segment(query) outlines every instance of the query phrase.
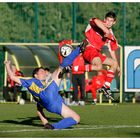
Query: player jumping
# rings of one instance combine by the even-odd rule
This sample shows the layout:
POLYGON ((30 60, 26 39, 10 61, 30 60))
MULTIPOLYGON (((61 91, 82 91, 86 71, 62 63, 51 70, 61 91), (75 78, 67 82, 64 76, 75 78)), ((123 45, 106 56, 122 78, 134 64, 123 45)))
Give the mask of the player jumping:
POLYGON ((97 18, 94 18, 90 19, 90 23, 88 25, 85 31, 85 33, 86 39, 83 41, 88 43, 85 50, 83 54, 83 57, 91 64, 90 70, 94 70, 98 71, 102 69, 102 64, 109 65, 110 67, 110 68, 107 72, 107 77, 105 83, 101 89, 100 88, 100 92, 103 92, 106 97, 109 98, 111 94, 110 87, 110 85, 114 77, 116 70, 119 72, 120 72, 120 70, 115 52, 117 50, 118 46, 117 40, 116 39, 113 33, 111 28, 116 22, 116 15, 113 11, 109 12, 105 15, 105 19, 103 21, 97 18), (110 47, 109 49, 112 58, 109 58, 104 55, 101 54, 101 51, 102 47, 107 43, 108 43, 110 47))

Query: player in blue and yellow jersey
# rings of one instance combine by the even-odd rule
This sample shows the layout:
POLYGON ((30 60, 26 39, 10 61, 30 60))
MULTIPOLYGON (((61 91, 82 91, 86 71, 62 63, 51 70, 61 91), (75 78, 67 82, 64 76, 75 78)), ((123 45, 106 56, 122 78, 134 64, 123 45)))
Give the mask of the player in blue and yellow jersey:
POLYGON ((79 54, 81 51, 82 50, 83 52, 84 44, 80 45, 74 50, 65 58, 63 60, 59 67, 53 72, 50 79, 46 83, 46 73, 44 69, 42 68, 36 68, 33 72, 33 78, 24 78, 16 76, 15 76, 11 70, 10 65, 10 61, 6 61, 4 62, 6 67, 7 72, 11 79, 16 82, 27 88, 29 91, 33 96, 37 102, 38 112, 38 114, 42 122, 47 129, 64 129, 70 127, 79 123, 80 121, 80 117, 76 112, 71 109, 66 105, 64 103, 62 98, 59 94, 59 86, 61 79, 62 76, 68 66, 71 66, 74 60, 79 54), (42 108, 44 108, 50 112, 58 114, 62 116, 63 118, 62 120, 57 123, 51 124, 49 124, 42 110, 42 108))

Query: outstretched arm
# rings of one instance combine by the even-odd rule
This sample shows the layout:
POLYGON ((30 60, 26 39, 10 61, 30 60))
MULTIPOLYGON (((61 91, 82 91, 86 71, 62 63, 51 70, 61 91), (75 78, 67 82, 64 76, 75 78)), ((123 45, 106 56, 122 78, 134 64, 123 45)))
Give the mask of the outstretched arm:
POLYGON ((43 107, 41 106, 37 103, 37 114, 39 117, 43 125, 47 124, 48 122, 46 117, 43 111, 43 107))
POLYGON ((110 31, 104 24, 100 19, 95 18, 91 20, 90 23, 91 27, 95 25, 96 23, 96 27, 97 26, 105 33, 104 36, 105 37, 109 37, 111 35, 110 31))
POLYGON ((21 84, 20 79, 17 75, 16 77, 15 75, 11 69, 10 64, 12 62, 8 61, 4 61, 4 62, 6 69, 7 72, 11 80, 15 81, 16 83, 21 84))
POLYGON ((110 51, 110 54, 113 60, 115 60, 117 63, 117 69, 116 70, 118 71, 118 75, 120 75, 120 68, 118 63, 118 59, 117 59, 115 51, 110 51))

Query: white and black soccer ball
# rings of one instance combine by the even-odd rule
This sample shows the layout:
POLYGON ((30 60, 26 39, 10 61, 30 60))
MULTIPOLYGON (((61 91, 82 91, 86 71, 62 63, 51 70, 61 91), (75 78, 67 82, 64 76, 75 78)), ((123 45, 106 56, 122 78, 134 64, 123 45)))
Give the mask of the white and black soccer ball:
POLYGON ((63 57, 67 57, 73 50, 73 47, 71 45, 67 44, 66 44, 60 47, 60 53, 63 57))
POLYGON ((21 105, 24 105, 25 104, 25 100, 21 98, 19 101, 20 106, 21 105))

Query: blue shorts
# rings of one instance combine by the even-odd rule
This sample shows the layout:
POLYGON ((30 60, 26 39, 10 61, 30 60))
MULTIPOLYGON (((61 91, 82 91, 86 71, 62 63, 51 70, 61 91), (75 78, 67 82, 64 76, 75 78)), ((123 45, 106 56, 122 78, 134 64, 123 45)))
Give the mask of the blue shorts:
POLYGON ((55 82, 53 80, 52 83, 44 90, 39 94, 40 96, 40 101, 39 103, 46 109, 50 112, 59 114, 60 116, 62 108, 62 103, 64 103, 64 102, 62 98, 59 93, 59 88, 55 82))

